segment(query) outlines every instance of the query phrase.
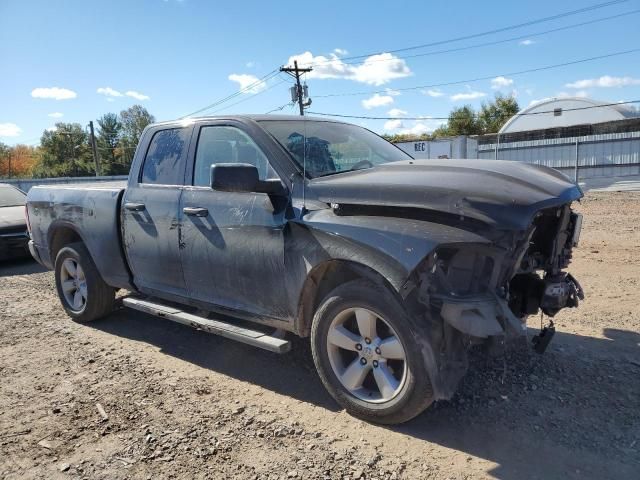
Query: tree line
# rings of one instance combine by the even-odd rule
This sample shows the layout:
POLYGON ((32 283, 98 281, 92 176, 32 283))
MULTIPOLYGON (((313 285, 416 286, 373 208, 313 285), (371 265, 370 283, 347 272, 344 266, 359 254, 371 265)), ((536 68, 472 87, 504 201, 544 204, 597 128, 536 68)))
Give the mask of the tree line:
MULTIPOLYGON (((92 176, 96 174, 90 138, 87 128, 78 123, 58 122, 54 128, 45 130, 41 137, 39 146, 16 145, 11 147, 0 142, 0 177, 29 177, 38 178, 72 176, 92 176)), ((154 122, 155 118, 142 105, 135 105, 118 113, 106 113, 96 120, 96 141, 101 175, 127 175, 142 131, 147 125, 154 122)))
MULTIPOLYGON (((81 124, 58 122, 54 128, 45 130, 41 137, 39 146, 18 145, 11 147, 0 142, 0 178, 15 177, 32 177, 37 178, 71 176, 95 176, 95 169, 89 133, 81 124)), ((142 105, 135 105, 117 114, 108 112, 96 120, 96 139, 101 175, 124 175, 128 174, 138 141, 143 130, 147 125, 154 122, 155 118, 142 105)), ((382 136, 393 142, 422 140, 461 135, 476 135, 498 132, 505 122, 519 111, 519 106, 514 97, 497 95, 492 102, 483 103, 478 111, 469 105, 453 109, 449 114, 447 122, 432 132, 416 136, 398 134, 392 135, 386 134, 382 136)))
POLYGON ((513 96, 496 95, 493 101, 483 103, 477 112, 470 104, 455 109, 451 111, 445 124, 437 128, 431 133, 426 133, 418 136, 403 134, 386 134, 382 136, 392 142, 431 140, 438 138, 465 135, 477 135, 497 133, 506 122, 519 111, 519 105, 513 96))

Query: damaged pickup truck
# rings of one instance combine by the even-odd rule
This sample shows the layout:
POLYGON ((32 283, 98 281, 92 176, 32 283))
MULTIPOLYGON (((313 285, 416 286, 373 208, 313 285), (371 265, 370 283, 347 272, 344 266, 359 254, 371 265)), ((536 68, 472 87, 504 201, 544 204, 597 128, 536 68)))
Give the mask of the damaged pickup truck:
MULTIPOLYGON (((29 191, 27 205, 32 255, 44 266, 54 269, 58 295, 68 315, 81 323, 105 316, 115 308, 117 289, 128 290, 121 305, 282 354, 290 348, 284 332, 310 338, 314 362, 327 391, 351 414, 370 421, 390 424, 410 420, 436 400, 451 398, 467 367, 467 348, 476 344, 502 345, 507 337, 526 335, 526 317, 542 312, 551 318, 564 308, 577 306, 583 294, 577 281, 566 271, 581 230, 581 217, 570 208, 583 192, 565 176, 550 168, 508 161, 462 160, 416 160, 367 129, 348 124, 305 117, 269 116, 230 116, 161 123, 147 127, 141 138, 126 185, 103 184, 35 187, 29 191)), ((552 324, 535 337, 535 349, 543 352, 554 331, 552 324)))

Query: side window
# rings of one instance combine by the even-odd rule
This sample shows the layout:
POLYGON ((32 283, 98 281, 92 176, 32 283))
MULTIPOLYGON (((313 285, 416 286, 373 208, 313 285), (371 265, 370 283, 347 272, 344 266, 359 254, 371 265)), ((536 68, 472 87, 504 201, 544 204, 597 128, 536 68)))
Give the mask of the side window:
POLYGON ((205 126, 200 129, 194 167, 194 178, 193 185, 198 186, 210 186, 211 165, 218 163, 247 163, 256 166, 261 180, 273 178, 279 178, 263 153, 250 137, 237 128, 225 126, 205 126))
POLYGON ((183 185, 186 153, 190 129, 188 128, 175 128, 157 131, 153 136, 144 161, 141 178, 141 183, 151 184, 172 185, 183 185))

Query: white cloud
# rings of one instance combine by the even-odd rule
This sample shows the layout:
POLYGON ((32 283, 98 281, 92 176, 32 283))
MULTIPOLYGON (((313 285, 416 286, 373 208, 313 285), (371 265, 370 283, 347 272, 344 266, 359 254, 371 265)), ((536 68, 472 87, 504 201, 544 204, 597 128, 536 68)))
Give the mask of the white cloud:
POLYGON ((132 98, 142 101, 151 99, 149 98, 151 97, 136 91, 130 90, 125 92, 125 95, 132 98))
POLYGON ((48 114, 48 117, 55 118, 60 118, 64 116, 64 114, 60 112, 53 112, 48 114))
POLYGON ((392 96, 386 95, 380 95, 376 93, 370 98, 361 101, 362 105, 365 109, 371 109, 377 107, 386 106, 392 104, 394 101, 392 96))
POLYGON ((13 123, 0 123, 0 137, 17 137, 22 133, 22 129, 17 125, 13 123))
POLYGON ((255 66, 255 62, 251 61, 247 62, 246 62, 245 66, 248 68, 253 68, 255 66))
POLYGON ((49 132, 53 132, 57 131, 57 127, 55 126, 49 126, 51 127, 47 127, 45 130, 49 132))
POLYGON ((124 96, 124 94, 110 87, 102 87, 97 89, 97 93, 100 94, 107 96, 114 97, 120 97, 124 96))
POLYGON ((499 89, 507 87, 513 85, 513 79, 508 78, 503 76, 499 76, 494 78, 491 80, 491 88, 494 89, 499 89))
POLYGON ((384 53, 367 57, 361 64, 345 64, 336 53, 332 53, 327 56, 314 56, 310 51, 290 57, 287 64, 292 65, 296 60, 299 67, 313 66, 313 71, 307 74, 307 78, 330 79, 345 79, 372 85, 383 85, 395 79, 402 78, 412 75, 411 71, 404 60, 388 53, 384 53))
POLYGON ((394 108, 388 111, 388 115, 392 117, 400 117, 405 115, 409 112, 396 108, 394 108))
POLYGON ((392 120, 386 121, 383 127, 384 132, 385 131, 394 131, 405 127, 404 126, 402 119, 398 119, 396 120, 392 120))
POLYGON ((64 100, 76 98, 77 96, 76 92, 65 88, 55 87, 39 87, 32 90, 31 95, 34 98, 52 99, 59 100, 64 100))
POLYGON ((341 56, 347 55, 348 53, 348 51, 344 49, 339 48, 335 48, 333 51, 336 55, 341 56))
POLYGON ((477 91, 473 91, 469 90, 471 91, 455 94, 450 97, 451 101, 471 100, 481 98, 486 96, 486 93, 477 91))
POLYGON ((104 95, 110 97, 122 97, 123 95, 122 93, 110 87, 100 87, 95 91, 99 94, 104 95))
POLYGON ((404 129, 397 133, 404 135, 417 136, 427 133, 431 132, 435 129, 423 122, 416 122, 412 127, 404 129))
POLYGON ((243 90, 243 93, 257 93, 263 90, 266 86, 265 82, 259 80, 256 76, 249 74, 232 74, 228 76, 228 80, 235 82, 239 84, 239 90, 243 90))
POLYGON ((426 90, 422 91, 423 94, 435 98, 444 96, 444 93, 439 90, 435 89, 428 89, 430 90, 426 90))
POLYGON ((622 77, 617 77, 606 75, 598 78, 590 79, 585 79, 566 84, 565 86, 569 88, 575 88, 580 89, 598 87, 608 88, 613 87, 620 87, 640 84, 640 79, 633 78, 628 76, 622 77))
POLYGON ((402 95, 400 91, 389 88, 385 88, 386 95, 395 96, 393 97, 402 95))
POLYGON ((526 39, 519 42, 519 45, 528 46, 529 46, 536 43, 534 40, 528 39, 526 39))

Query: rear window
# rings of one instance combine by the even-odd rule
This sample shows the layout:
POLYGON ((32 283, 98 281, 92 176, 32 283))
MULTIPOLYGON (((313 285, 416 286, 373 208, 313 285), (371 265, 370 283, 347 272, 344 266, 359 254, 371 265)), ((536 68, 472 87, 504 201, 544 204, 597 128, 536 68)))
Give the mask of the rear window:
POLYGON ((141 178, 141 182, 147 184, 178 185, 184 185, 185 162, 190 128, 176 128, 172 129, 161 130, 155 133, 152 139, 145 158, 141 178))
POLYGON ((10 186, 0 185, 0 207, 24 206, 26 202, 26 198, 25 194, 18 190, 10 186))

